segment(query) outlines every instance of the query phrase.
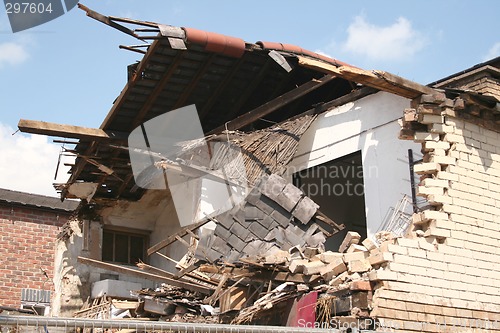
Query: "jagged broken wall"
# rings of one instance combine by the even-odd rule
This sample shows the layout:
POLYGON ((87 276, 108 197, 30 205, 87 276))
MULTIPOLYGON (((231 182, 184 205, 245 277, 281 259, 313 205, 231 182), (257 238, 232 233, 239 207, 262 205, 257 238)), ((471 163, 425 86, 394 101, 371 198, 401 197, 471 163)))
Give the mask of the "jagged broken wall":
POLYGON ((435 95, 424 95, 412 103, 413 109, 405 109, 405 137, 421 143, 425 154, 423 163, 415 166, 415 171, 423 176, 418 193, 427 198, 432 206, 413 217, 413 230, 410 235, 383 243, 380 248, 388 254, 388 259, 371 278, 378 283, 374 296, 372 315, 380 320, 380 330, 439 332, 500 332, 500 190, 500 134, 493 120, 485 120, 485 111, 473 116, 469 111, 470 107, 461 98, 447 99, 442 92, 435 95))

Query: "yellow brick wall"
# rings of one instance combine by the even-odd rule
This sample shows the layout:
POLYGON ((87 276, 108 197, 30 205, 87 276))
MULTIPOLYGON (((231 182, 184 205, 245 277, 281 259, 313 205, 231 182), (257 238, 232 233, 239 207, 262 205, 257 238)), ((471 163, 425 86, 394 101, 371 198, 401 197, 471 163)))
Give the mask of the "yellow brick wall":
POLYGON ((413 216, 413 230, 404 238, 399 238, 381 244, 381 249, 392 255, 392 260, 382 265, 371 277, 376 284, 371 315, 380 321, 379 331, 470 332, 500 332, 500 135, 497 131, 480 126, 482 121, 461 119, 463 105, 456 109, 450 106, 460 105, 439 95, 434 97, 425 96, 426 107, 415 109, 419 123, 426 125, 427 131, 420 126, 413 138, 421 143, 425 154, 423 163, 414 170, 422 175, 418 193, 428 199, 431 208, 413 216))

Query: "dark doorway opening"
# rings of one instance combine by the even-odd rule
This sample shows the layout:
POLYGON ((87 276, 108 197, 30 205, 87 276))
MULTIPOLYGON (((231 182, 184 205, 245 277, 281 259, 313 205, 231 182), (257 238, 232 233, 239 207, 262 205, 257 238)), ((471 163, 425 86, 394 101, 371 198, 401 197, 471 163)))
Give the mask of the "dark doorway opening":
POLYGON ((337 223, 347 226, 344 230, 327 240, 324 247, 328 250, 337 251, 347 231, 357 231, 361 236, 363 240, 367 235, 362 158, 361 151, 356 152, 298 172, 293 175, 294 184, 299 187, 302 191, 319 205, 322 212, 337 223))

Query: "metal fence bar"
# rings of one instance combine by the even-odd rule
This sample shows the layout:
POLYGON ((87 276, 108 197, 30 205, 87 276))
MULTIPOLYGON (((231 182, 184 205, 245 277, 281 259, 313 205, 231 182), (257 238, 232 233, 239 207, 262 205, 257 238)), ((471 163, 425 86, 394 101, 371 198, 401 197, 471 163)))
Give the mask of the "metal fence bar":
POLYGON ((310 327, 291 327, 269 326, 217 324, 193 323, 165 322, 150 322, 135 320, 105 320, 95 319, 33 316, 0 316, 0 326, 5 326, 46 328, 55 327, 61 329, 73 330, 77 328, 94 329, 133 329, 137 331, 163 331, 189 333, 292 333, 304 332, 317 333, 339 333, 341 329, 326 329, 310 327))

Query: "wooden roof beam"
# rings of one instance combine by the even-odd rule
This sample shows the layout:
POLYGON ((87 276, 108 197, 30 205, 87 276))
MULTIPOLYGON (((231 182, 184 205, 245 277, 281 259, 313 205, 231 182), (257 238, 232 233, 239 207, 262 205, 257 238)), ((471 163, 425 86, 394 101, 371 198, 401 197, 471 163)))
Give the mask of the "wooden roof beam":
POLYGON ((222 132, 227 129, 228 131, 240 129, 273 112, 287 105, 301 97, 313 91, 327 83, 333 80, 336 76, 328 74, 319 79, 313 79, 292 90, 289 91, 262 105, 244 114, 209 132, 208 134, 216 134, 222 132))
POLYGON ((49 136, 78 139, 86 141, 107 141, 111 140, 118 141, 126 141, 129 134, 122 132, 105 130, 94 128, 90 128, 78 126, 68 125, 32 120, 21 119, 18 124, 18 127, 21 132, 26 133, 45 135, 49 136))
POLYGON ((301 56, 297 56, 300 65, 307 68, 335 75, 344 79, 358 83, 407 98, 414 98, 424 94, 432 94, 436 93, 436 90, 390 73, 382 71, 370 71, 348 66, 337 67, 331 64, 319 60, 301 56))

